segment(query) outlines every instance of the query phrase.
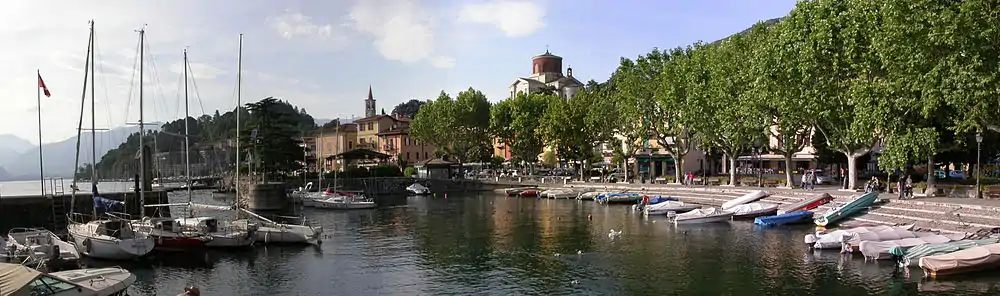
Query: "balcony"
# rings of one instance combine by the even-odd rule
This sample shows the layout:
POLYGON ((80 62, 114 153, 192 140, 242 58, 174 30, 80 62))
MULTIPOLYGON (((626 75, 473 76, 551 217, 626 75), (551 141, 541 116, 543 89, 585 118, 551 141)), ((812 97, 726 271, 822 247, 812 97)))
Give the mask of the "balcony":
POLYGON ((384 151, 395 151, 396 149, 396 147, 392 145, 384 145, 383 148, 384 151))

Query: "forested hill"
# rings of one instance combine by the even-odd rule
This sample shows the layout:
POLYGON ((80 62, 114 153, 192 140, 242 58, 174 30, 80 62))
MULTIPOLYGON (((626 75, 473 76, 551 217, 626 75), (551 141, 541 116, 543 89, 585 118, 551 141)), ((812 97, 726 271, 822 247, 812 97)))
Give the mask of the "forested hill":
MULTIPOLYGON (((236 138, 236 109, 220 114, 218 110, 212 115, 203 115, 198 118, 187 117, 188 124, 192 165, 209 163, 214 166, 232 164, 232 149, 225 149, 228 140, 236 138)), ((185 125, 183 118, 162 124, 160 131, 148 131, 144 141, 160 155, 157 165, 183 163, 185 125)), ((97 164, 98 175, 104 178, 127 177, 136 173, 137 166, 135 159, 139 145, 139 133, 133 133, 118 147, 107 152, 97 164)), ((276 121, 293 125, 288 128, 298 132, 288 136, 296 137, 303 132, 308 132, 316 128, 314 118, 304 110, 284 101, 277 101, 277 104, 271 105, 268 116, 281 119, 276 121)), ((249 136, 252 131, 254 122, 261 120, 248 111, 246 107, 240 107, 243 138, 249 136)), ((82 176, 89 176, 89 167, 80 168, 82 176)))

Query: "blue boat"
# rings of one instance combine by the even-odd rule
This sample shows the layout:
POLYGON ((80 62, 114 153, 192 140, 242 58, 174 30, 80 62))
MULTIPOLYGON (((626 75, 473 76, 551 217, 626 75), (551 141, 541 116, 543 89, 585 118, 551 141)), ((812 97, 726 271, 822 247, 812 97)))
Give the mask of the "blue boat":
POLYGON ((654 196, 649 199, 649 205, 652 205, 668 201, 678 201, 678 199, 673 197, 664 197, 657 195, 658 196, 654 196))
POLYGON ((773 216, 759 217, 755 219, 754 223, 758 225, 765 226, 774 226, 787 224, 791 224, 802 223, 810 221, 815 213, 808 211, 804 212, 794 212, 777 215, 773 216))

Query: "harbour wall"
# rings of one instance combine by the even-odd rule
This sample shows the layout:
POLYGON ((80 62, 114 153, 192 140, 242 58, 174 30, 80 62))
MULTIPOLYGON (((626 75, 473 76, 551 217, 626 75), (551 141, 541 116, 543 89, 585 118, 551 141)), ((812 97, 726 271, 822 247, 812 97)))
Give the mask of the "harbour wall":
MULTIPOLYGON (((69 194, 50 195, 4 196, 0 197, 0 233, 6 234, 11 228, 45 228, 56 233, 66 233, 67 215, 72 210, 82 215, 76 216, 80 219, 89 219, 93 213, 94 205, 91 193, 78 192, 74 197, 69 194)), ((110 199, 124 202, 124 207, 114 209, 111 211, 129 214, 133 217, 139 217, 141 211, 138 192, 125 192, 123 193, 102 193, 101 196, 110 199)), ((167 193, 163 191, 145 192, 145 204, 162 204, 167 203, 167 193)), ((168 206, 158 208, 146 208, 145 215, 150 216, 161 214, 170 215, 168 206)))

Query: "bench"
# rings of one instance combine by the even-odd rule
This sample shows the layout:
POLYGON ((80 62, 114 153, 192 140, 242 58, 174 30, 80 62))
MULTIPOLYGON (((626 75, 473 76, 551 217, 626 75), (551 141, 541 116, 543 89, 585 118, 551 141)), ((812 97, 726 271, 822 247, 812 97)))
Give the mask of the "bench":
POLYGON ((711 179, 709 182, 710 185, 715 186, 719 186, 721 183, 719 179, 711 179))
POLYGON ((764 183, 764 187, 778 187, 778 181, 776 180, 770 179, 772 180, 765 180, 764 183))
POLYGON ((986 187, 988 188, 984 191, 983 196, 985 198, 1000 198, 1000 186, 993 186, 989 187, 986 187))

